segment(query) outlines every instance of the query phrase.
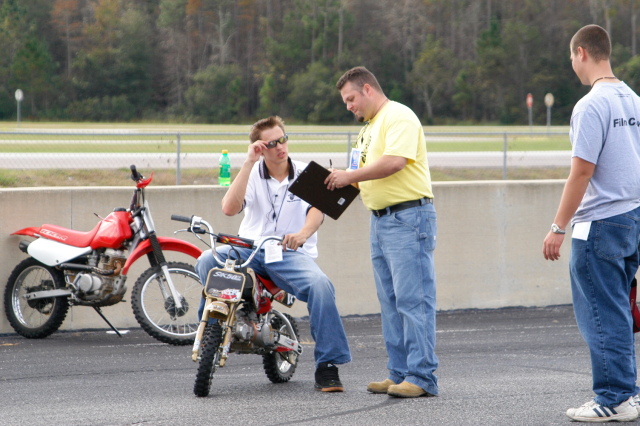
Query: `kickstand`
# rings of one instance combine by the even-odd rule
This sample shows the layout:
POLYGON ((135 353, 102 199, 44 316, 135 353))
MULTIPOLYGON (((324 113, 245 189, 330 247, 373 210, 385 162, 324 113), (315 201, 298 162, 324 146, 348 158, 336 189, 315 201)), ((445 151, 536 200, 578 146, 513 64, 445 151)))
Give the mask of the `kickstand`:
POLYGON ((111 324, 103 314, 101 311, 102 310, 98 307, 94 306, 95 311, 101 316, 101 317, 110 327, 119 337, 122 337, 121 333, 111 324))

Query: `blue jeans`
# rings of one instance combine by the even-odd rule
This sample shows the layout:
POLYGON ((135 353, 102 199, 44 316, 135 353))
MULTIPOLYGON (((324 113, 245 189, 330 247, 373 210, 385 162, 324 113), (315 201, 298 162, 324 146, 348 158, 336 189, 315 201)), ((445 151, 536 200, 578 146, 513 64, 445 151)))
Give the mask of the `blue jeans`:
MULTIPOLYGON (((283 253, 283 260, 266 264, 264 260, 264 250, 260 250, 249 265, 257 274, 268 277, 279 287, 307 304, 310 320, 310 329, 312 337, 316 343, 314 353, 316 365, 323 362, 330 362, 336 364, 343 364, 352 360, 346 335, 335 301, 335 293, 333 285, 311 257, 305 254, 295 251, 287 251, 283 253)), ((202 283, 206 283, 206 277, 211 269, 218 266, 212 255, 210 250, 206 250, 197 260, 195 268, 202 283)), ((230 246, 221 246, 217 250, 221 257, 226 259, 230 246)), ((235 248, 240 252, 242 258, 247 259, 251 251, 247 249, 235 248)), ((201 318, 204 307, 203 299, 199 311, 199 318, 201 318)))
POLYGON ((586 242, 573 237, 570 264, 570 272, 574 310, 578 327, 590 351, 592 370, 593 390, 596 395, 595 400, 598 404, 613 408, 638 393, 632 316, 629 299, 630 285, 638 268, 639 257, 638 250, 640 230, 640 207, 624 214, 592 222, 586 242))
POLYGON ((437 377, 434 373, 438 365, 438 359, 435 353, 436 295, 436 287, 434 265, 434 253, 437 232, 436 213, 433 204, 427 204, 378 217, 372 215, 370 223, 371 254, 378 297, 381 307, 382 329, 388 356, 389 379, 397 383, 406 381, 416 385, 433 395, 438 395, 437 377))

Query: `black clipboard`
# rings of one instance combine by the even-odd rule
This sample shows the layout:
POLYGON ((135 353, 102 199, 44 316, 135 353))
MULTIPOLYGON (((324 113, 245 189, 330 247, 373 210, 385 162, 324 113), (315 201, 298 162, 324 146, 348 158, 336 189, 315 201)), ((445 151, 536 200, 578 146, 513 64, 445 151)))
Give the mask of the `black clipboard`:
POLYGON ((324 182, 326 178, 330 173, 328 169, 324 168, 314 161, 311 161, 290 186, 289 191, 330 217, 336 221, 350 204, 358 195, 360 191, 355 187, 351 185, 331 191, 324 182))

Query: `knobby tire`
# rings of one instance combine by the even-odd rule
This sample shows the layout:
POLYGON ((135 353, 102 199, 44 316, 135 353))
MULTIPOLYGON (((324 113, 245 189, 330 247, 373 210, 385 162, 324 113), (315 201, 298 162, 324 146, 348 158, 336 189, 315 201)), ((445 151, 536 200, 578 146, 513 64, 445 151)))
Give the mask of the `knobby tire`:
POLYGON ((205 397, 209 395, 213 377, 213 375, 217 369, 221 352, 221 346, 223 339, 222 326, 218 323, 213 324, 207 324, 205 330, 201 345, 201 354, 194 387, 194 394, 199 397, 205 397))
POLYGON ((4 308, 9 323, 16 332, 26 338, 45 338, 58 330, 65 318, 69 307, 67 297, 63 296, 38 299, 28 301, 23 297, 29 292, 63 289, 65 285, 63 273, 56 269, 47 266, 30 257, 19 263, 10 274, 4 293, 4 308))
MULTIPOLYGON (((292 377, 296 369, 298 358, 297 354, 294 363, 289 363, 285 357, 279 352, 271 352, 263 355, 263 366, 265 373, 270 381, 273 383, 284 383, 289 381, 292 377)), ((283 314, 289 321, 296 335, 292 336, 286 330, 284 323, 280 318, 276 317, 272 319, 271 324, 274 330, 277 330, 288 337, 299 341, 299 332, 295 319, 288 314, 283 314)))
MULTIPOLYGON (((198 325, 197 311, 202 295, 202 286, 193 266, 182 262, 168 262, 167 265, 173 282, 177 290, 182 296, 183 308, 179 311, 175 308, 172 297, 165 297, 161 290, 159 278, 164 277, 160 267, 147 269, 136 281, 132 289, 131 298, 132 310, 137 321, 145 332, 161 342, 180 346, 193 344, 198 325)), ((170 291, 166 288, 166 292, 170 291)))

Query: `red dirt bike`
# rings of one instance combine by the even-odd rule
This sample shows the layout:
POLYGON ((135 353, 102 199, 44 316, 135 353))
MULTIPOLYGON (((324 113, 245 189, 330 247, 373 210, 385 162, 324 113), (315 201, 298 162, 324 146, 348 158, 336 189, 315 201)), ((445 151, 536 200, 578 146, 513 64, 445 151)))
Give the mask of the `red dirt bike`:
POLYGON ((117 208, 88 232, 81 232, 50 224, 22 229, 11 234, 33 237, 34 241, 21 241, 18 248, 31 256, 15 267, 8 280, 4 295, 4 306, 8 321, 17 333, 27 338, 44 338, 56 331, 61 325, 70 306, 91 306, 120 337, 120 332, 107 320, 100 308, 121 302, 126 291, 125 283, 129 269, 138 258, 146 256, 151 266, 137 280, 132 288, 131 303, 135 318, 144 330, 159 341, 175 345, 188 345, 193 343, 198 324, 195 315, 201 298, 202 286, 192 265, 182 262, 166 262, 164 251, 180 252, 197 259, 203 250, 194 245, 178 239, 157 236, 148 203, 145 199, 144 190, 152 180, 153 173, 147 180, 131 165, 131 177, 136 185, 129 209, 117 208))
POLYGON ((293 375, 303 349, 300 343, 297 323, 293 317, 273 309, 272 302, 277 301, 288 308, 294 303, 295 297, 276 286, 271 280, 255 273, 252 268, 247 267, 255 255, 270 240, 281 241, 280 237, 264 237, 256 241, 231 235, 215 234, 210 224, 196 216, 189 217, 173 215, 171 219, 189 223, 190 227, 184 231, 190 232, 202 241, 198 234, 208 234, 213 255, 220 268, 211 269, 202 293, 205 300, 205 306, 192 350, 192 361, 199 362, 194 389, 195 396, 202 397, 209 395, 213 377, 217 368, 225 366, 229 353, 262 354, 264 372, 272 383, 287 383, 293 375), (231 252, 236 246, 253 250, 247 259, 242 261, 236 249, 237 260, 229 259, 225 261, 216 252, 216 243, 231 245, 231 252))

